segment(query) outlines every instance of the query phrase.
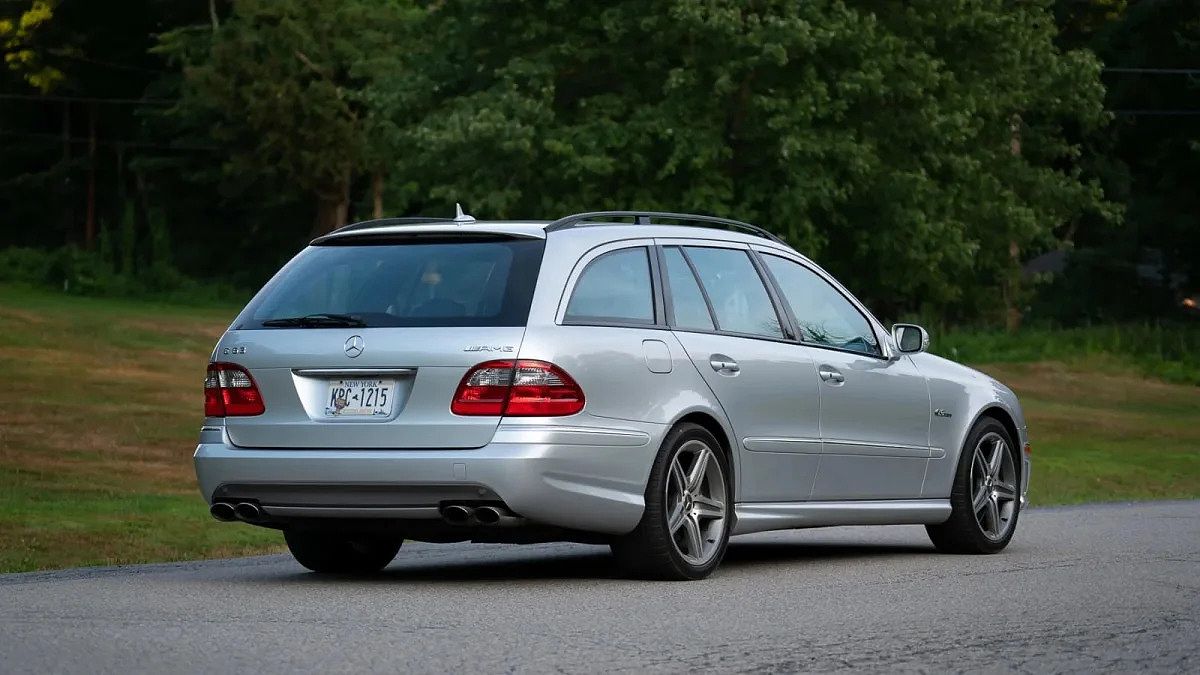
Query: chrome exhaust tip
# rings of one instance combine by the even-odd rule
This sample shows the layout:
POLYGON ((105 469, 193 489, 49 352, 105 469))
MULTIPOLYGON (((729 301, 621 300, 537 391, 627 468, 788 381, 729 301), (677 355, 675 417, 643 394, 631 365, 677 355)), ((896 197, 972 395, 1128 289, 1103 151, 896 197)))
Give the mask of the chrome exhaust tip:
POLYGON ((234 508, 234 512, 237 518, 244 521, 258 521, 263 517, 263 513, 259 506, 253 503, 247 502, 240 502, 234 508))
POLYGON ((443 518, 447 523, 455 525, 466 525, 470 520, 472 516, 472 510, 462 505, 450 505, 443 508, 441 512, 443 518))
POLYGON ((237 520, 235 509, 231 504, 224 502, 215 502, 210 507, 210 515, 215 519, 222 522, 231 522, 237 520))
POLYGON ((484 506, 475 510, 475 516, 479 523, 486 525, 494 525, 500 522, 503 516, 507 515, 503 511, 496 507, 492 506, 484 506))

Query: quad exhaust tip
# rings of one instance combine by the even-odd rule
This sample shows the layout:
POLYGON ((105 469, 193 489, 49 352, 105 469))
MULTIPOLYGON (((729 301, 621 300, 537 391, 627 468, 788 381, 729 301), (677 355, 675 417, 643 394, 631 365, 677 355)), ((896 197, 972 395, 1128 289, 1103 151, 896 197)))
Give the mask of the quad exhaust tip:
POLYGON ((459 526, 473 525, 511 527, 523 524, 526 519, 513 515, 506 507, 487 505, 476 507, 457 504, 446 505, 441 510, 442 519, 448 524, 459 526))
POLYGON ((240 502, 234 508, 234 512, 237 518, 244 521, 258 521, 263 517, 263 513, 259 506, 253 503, 247 502, 240 502))
POLYGON ((486 525, 492 525, 500 522, 501 518, 506 514, 499 509, 492 506, 483 506, 475 510, 474 514, 479 523, 486 525))
POLYGON ((237 516, 234 506, 225 502, 215 502, 210 507, 210 515, 215 519, 222 522, 231 522, 237 520, 237 516))
POLYGON ((442 515, 444 520, 448 523, 458 525, 465 525, 471 520, 472 514, 472 510, 464 506, 458 505, 450 505, 442 508, 442 515))

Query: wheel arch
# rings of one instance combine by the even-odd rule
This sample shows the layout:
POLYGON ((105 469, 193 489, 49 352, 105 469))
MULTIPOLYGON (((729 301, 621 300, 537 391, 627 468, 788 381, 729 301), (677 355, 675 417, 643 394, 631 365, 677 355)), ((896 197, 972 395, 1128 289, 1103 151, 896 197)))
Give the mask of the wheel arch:
POLYGON ((671 424, 672 429, 683 423, 692 423, 702 427, 714 435, 725 455, 730 471, 729 482, 728 486, 736 501, 737 471, 736 454, 731 436, 725 427, 718 418, 709 412, 701 410, 694 410, 682 415, 671 424))
POLYGON ((1023 464, 1020 460, 1023 450, 1021 446, 1022 440, 1014 418, 1009 411, 999 404, 993 404, 983 408, 978 414, 967 430, 968 437, 979 422, 985 418, 992 418, 1001 424, 1009 434, 1013 442, 1014 462, 1019 479, 1024 471, 1023 464))

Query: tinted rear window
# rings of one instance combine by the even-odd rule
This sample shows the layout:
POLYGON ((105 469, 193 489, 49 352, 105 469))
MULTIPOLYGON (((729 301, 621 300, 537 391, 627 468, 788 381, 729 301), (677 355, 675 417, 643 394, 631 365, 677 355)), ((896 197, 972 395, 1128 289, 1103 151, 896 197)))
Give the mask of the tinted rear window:
POLYGON ((352 315, 370 327, 525 326, 544 247, 544 240, 523 239, 519 240, 419 241, 410 243, 372 242, 361 245, 340 243, 309 247, 287 264, 239 315, 238 329, 268 328, 262 322, 275 319, 323 314, 352 315))

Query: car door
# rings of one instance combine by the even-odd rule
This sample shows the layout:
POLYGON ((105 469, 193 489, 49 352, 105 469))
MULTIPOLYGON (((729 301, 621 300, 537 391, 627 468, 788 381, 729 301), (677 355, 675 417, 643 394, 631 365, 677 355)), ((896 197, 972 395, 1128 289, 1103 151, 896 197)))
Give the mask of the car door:
POLYGON ((668 321, 679 341, 719 401, 744 451, 740 456, 737 493, 739 502, 788 502, 808 499, 820 460, 819 417, 819 394, 814 361, 789 337, 787 324, 781 321, 781 308, 748 247, 717 242, 657 240, 665 284, 668 321))
POLYGON ((930 455, 929 438, 930 406, 927 382, 907 356, 891 359, 879 331, 858 304, 815 268, 772 249, 759 249, 763 265, 778 288, 802 343, 816 365, 820 402, 820 431, 823 451, 811 498, 817 500, 897 499, 919 497, 930 455))

